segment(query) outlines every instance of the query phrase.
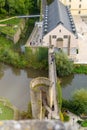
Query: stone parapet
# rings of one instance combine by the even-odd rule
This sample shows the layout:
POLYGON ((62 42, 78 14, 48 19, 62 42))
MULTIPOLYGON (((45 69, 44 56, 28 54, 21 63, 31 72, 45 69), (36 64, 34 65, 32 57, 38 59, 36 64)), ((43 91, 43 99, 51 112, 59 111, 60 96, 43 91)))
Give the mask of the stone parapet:
MULTIPOLYGON (((59 120, 55 121, 57 120, 42 120, 44 121, 36 120, 24 120, 18 121, 13 120, 9 121, 0 121, 0 130, 74 130, 70 128, 72 127, 69 127, 68 125, 68 127, 60 121, 59 120)), ((77 129, 74 128, 73 126, 74 129, 75 130, 77 129)))

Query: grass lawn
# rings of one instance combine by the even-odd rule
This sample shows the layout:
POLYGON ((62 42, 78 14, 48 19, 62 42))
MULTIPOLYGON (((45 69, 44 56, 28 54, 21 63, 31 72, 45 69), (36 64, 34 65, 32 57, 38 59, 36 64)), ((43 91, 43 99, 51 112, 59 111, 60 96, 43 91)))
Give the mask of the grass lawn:
POLYGON ((13 36, 16 32, 20 23, 22 19, 13 18, 15 19, 11 19, 3 22, 0 22, 0 24, 7 24, 7 26, 0 26, 0 32, 2 32, 4 34, 11 36, 13 36))
POLYGON ((0 120, 10 120, 14 118, 14 111, 10 108, 6 106, 5 107, 3 102, 0 102, 0 120))

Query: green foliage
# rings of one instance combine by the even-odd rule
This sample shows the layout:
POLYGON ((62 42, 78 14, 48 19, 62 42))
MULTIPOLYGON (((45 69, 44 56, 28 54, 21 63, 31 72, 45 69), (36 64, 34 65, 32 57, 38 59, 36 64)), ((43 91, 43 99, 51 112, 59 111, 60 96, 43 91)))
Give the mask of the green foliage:
POLYGON ((3 22, 0 22, 2 24, 16 25, 19 24, 21 20, 17 18, 13 17, 15 18, 11 17, 14 19, 10 19, 3 22))
POLYGON ((35 69, 47 69, 48 61, 47 63, 48 58, 45 53, 47 52, 47 48, 46 50, 46 52, 44 48, 42 49, 43 48, 38 48, 37 50, 37 48, 33 51, 34 50, 30 48, 26 48, 25 53, 22 53, 15 51, 14 46, 15 46, 12 42, 8 40, 3 37, 0 37, 0 61, 14 66, 18 68, 29 68, 31 67, 35 69), (41 54, 43 59, 42 60, 40 56, 39 58, 39 54, 41 54))
POLYGON ((57 75, 60 76, 66 76, 72 73, 73 71, 73 62, 69 61, 67 56, 62 52, 58 53, 56 53, 56 61, 57 75))
POLYGON ((1 111, 0 116, 0 120, 10 120, 14 118, 14 111, 9 107, 3 104, 5 103, 0 101, 0 113, 1 111))
POLYGON ((82 65, 78 64, 80 65, 74 65, 74 69, 73 72, 76 73, 82 74, 80 73, 84 74, 82 73, 87 74, 87 65, 82 65))
POLYGON ((60 119, 62 121, 64 121, 64 117, 62 112, 59 113, 60 119))
POLYGON ((32 14, 30 13, 34 12, 35 9, 34 8, 36 4, 36 0, 32 1, 34 0, 0 0, 0 14, 6 15, 10 15, 23 14, 21 15, 26 14, 32 14))
POLYGON ((21 119, 32 119, 32 114, 31 103, 28 104, 28 108, 27 112, 23 111, 21 114, 21 119))
POLYGON ((67 122, 71 119, 70 118, 67 114, 63 114, 64 120, 66 122, 67 122))
POLYGON ((87 114, 87 90, 83 89, 79 89, 81 90, 78 90, 74 93, 73 98, 74 101, 78 101, 81 106, 83 109, 82 113, 87 114))
POLYGON ((0 26, 0 32, 6 36, 8 36, 13 37, 14 35, 17 31, 20 26, 20 23, 23 21, 20 19, 15 18, 2 22, 0 22, 0 24, 6 24, 6 26, 0 26), (16 27, 15 28, 15 26, 16 26, 16 27))
POLYGON ((79 90, 77 90, 74 94, 72 100, 70 100, 68 101, 63 99, 63 102, 62 107, 69 109, 70 111, 78 115, 80 115, 84 113, 86 116, 87 114, 87 90, 81 89, 79 90))
POLYGON ((57 97, 59 110, 61 113, 62 101, 62 93, 60 84, 57 80, 57 86, 56 84, 57 88, 57 97))
POLYGON ((47 70, 48 62, 48 49, 46 48, 39 47, 37 50, 36 54, 37 56, 37 60, 39 63, 42 62, 42 65, 43 63, 46 68, 47 70))
POLYGON ((83 127, 87 127, 87 120, 83 121, 82 120, 81 126, 83 127))
POLYGON ((0 100, 0 120, 10 120, 14 119, 14 112, 12 104, 9 102, 10 101, 5 98, 1 97, 0 100))

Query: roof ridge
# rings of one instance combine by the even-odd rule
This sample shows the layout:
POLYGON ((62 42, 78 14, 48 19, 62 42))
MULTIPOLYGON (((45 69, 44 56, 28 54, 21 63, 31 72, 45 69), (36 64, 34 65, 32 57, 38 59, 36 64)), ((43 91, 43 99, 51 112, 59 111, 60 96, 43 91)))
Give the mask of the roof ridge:
MULTIPOLYGON (((61 23, 63 24, 61 13, 60 2, 61 1, 57 0, 56 1, 58 5, 58 11, 60 22, 61 23)), ((58 24, 59 24, 59 23, 58 22, 58 24)))

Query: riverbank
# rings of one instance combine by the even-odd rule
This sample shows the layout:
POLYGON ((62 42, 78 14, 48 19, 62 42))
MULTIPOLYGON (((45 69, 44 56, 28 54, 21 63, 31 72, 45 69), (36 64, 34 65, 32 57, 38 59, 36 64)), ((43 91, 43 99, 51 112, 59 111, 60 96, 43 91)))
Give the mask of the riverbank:
MULTIPOLYGON (((16 44, 14 44, 14 43, 3 36, 0 36, 0 61, 6 64, 8 64, 21 69, 22 68, 27 68, 42 69, 47 69, 48 63, 48 58, 47 49, 43 49, 39 48, 37 51, 37 48, 34 54, 33 51, 35 49, 28 48, 24 48, 24 53, 21 48, 23 45, 24 47, 25 42, 26 44, 27 39, 31 33, 32 30, 34 26, 35 21, 39 19, 34 18, 36 19, 33 19, 27 20, 27 22, 24 30, 18 43, 16 44), (42 53, 41 51, 42 49, 42 53)), ((15 24, 15 21, 14 22, 15 24)))
POLYGON ((73 72, 79 74, 87 74, 87 65, 83 64, 76 64, 75 63, 73 72))

